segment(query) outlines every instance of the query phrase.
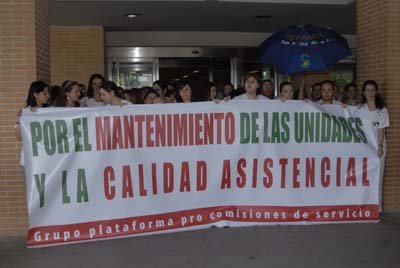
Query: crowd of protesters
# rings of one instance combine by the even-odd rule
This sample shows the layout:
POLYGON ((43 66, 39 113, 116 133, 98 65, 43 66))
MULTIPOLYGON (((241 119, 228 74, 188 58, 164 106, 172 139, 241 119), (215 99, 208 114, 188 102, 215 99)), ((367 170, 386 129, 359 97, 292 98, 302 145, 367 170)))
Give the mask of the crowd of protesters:
POLYGON ((108 105, 150 104, 165 103, 232 100, 259 99, 279 99, 282 101, 295 99, 316 102, 322 104, 332 104, 357 105, 362 104, 361 99, 357 103, 357 89, 356 84, 352 83, 346 84, 341 93, 339 86, 336 82, 327 80, 313 84, 309 89, 304 79, 302 81, 299 89, 295 90, 290 82, 283 82, 279 87, 279 92, 275 92, 273 81, 268 79, 260 81, 257 75, 251 73, 245 76, 245 82, 243 87, 237 89, 230 83, 225 83, 220 91, 214 82, 204 83, 194 80, 186 80, 177 84, 167 83, 160 80, 154 82, 152 87, 148 86, 140 88, 123 89, 111 81, 106 81, 102 75, 98 74, 93 74, 90 78, 87 87, 83 84, 70 80, 66 80, 60 85, 54 85, 50 87, 43 82, 39 81, 33 82, 30 88, 26 105, 32 107, 44 105, 54 107, 92 107, 108 105), (47 96, 42 93, 41 98, 36 105, 34 104, 36 93, 44 91, 45 87, 47 96))
MULTIPOLYGON (((219 92, 215 83, 210 82, 205 84, 194 80, 183 81, 176 85, 158 81, 154 82, 152 87, 134 88, 125 90, 111 81, 106 81, 101 74, 93 74, 90 78, 87 86, 71 80, 64 81, 60 86, 56 85, 50 86, 41 81, 36 81, 31 84, 28 92, 25 107, 33 111, 39 108, 52 107, 96 107, 109 105, 120 106, 139 104, 184 103, 203 101, 210 101, 217 103, 224 101, 256 100, 265 101, 278 101, 283 102, 295 99, 307 102, 313 102, 320 105, 333 104, 339 104, 344 108, 348 106, 355 106, 359 109, 363 109, 370 118, 366 118, 373 124, 377 146, 377 156, 380 160, 380 186, 382 183, 386 151, 385 130, 389 125, 389 116, 388 111, 379 91, 378 84, 373 80, 364 81, 361 92, 361 98, 357 98, 357 87, 355 83, 348 83, 341 92, 338 83, 328 80, 318 83, 314 83, 309 89, 304 76, 297 91, 290 82, 282 82, 279 87, 279 91, 275 92, 273 81, 268 79, 261 81, 255 73, 250 73, 245 76, 244 87, 235 89, 231 83, 226 83, 219 92)), ((17 140, 21 140, 20 119, 22 108, 17 115, 15 127, 17 140)), ((21 152, 20 164, 24 167, 24 156, 21 152)), ((381 189, 380 191, 380 205, 381 203, 381 189)))
MULTIPOLYGON (((40 80, 32 83, 29 89, 25 108, 34 109, 48 107, 95 107, 108 105, 119 106, 138 104, 185 103, 204 101, 212 101, 216 103, 222 101, 261 100, 267 101, 274 99, 282 101, 286 101, 294 99, 317 103, 322 105, 329 104, 340 104, 344 107, 349 105, 368 110, 375 129, 378 147, 377 154, 380 158, 384 155, 385 147, 385 140, 384 129, 389 126, 389 117, 386 105, 379 93, 378 84, 373 80, 365 81, 362 88, 361 99, 357 100, 357 87, 355 83, 346 84, 342 93, 338 85, 335 81, 326 80, 319 83, 314 83, 309 89, 304 76, 299 87, 295 92, 293 85, 289 82, 280 83, 279 91, 275 93, 273 81, 268 79, 260 81, 257 74, 250 73, 245 76, 244 87, 235 89, 231 83, 227 83, 218 91, 216 84, 210 82, 205 84, 195 80, 189 80, 183 81, 178 84, 166 83, 162 81, 155 81, 152 87, 147 87, 127 89, 117 86, 113 81, 106 81, 102 75, 98 74, 91 75, 87 86, 71 80, 64 81, 60 86, 56 85, 50 86, 40 80)), ((19 126, 19 119, 21 112, 19 110, 16 121, 17 138, 20 139, 19 126)))

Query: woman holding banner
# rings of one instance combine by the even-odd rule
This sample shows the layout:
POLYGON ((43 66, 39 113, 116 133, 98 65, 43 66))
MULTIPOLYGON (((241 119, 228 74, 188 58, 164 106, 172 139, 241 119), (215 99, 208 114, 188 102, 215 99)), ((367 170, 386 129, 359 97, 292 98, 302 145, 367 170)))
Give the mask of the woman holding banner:
POLYGON ((368 109, 369 113, 374 129, 376 133, 376 138, 378 146, 377 151, 377 156, 380 157, 384 156, 386 151, 385 131, 385 128, 389 127, 389 116, 387 108, 385 103, 380 95, 378 91, 378 86, 375 80, 368 80, 363 84, 362 93, 362 109, 368 109))
MULTIPOLYGON (((31 83, 27 97, 25 109, 29 109, 34 112, 37 108, 41 108, 48 107, 49 93, 49 86, 45 82, 41 81, 35 81, 31 83)), ((17 141, 21 141, 20 118, 22 113, 22 109, 20 109, 17 114, 17 117, 15 123, 15 130, 17 141)), ((24 161, 23 152, 21 152, 20 163, 21 166, 24 166, 24 161)))
MULTIPOLYGON (((49 93, 49 88, 47 84, 45 82, 41 81, 35 81, 31 83, 27 97, 25 109, 29 109, 32 111, 36 110, 37 108, 41 108, 48 107, 49 93)), ((15 123, 16 137, 19 142, 21 139, 20 125, 20 121, 19 120, 22 113, 22 109, 20 109, 17 114, 17 117, 15 123)))
POLYGON ((377 155, 380 159, 380 184, 379 199, 380 209, 381 211, 382 188, 382 184, 384 172, 385 159, 386 153, 386 149, 385 128, 389 127, 389 114, 385 103, 379 93, 378 89, 378 85, 376 81, 372 80, 368 80, 364 82, 362 89, 362 104, 359 108, 366 110, 370 117, 371 122, 373 127, 375 131, 375 136, 377 143, 377 155))

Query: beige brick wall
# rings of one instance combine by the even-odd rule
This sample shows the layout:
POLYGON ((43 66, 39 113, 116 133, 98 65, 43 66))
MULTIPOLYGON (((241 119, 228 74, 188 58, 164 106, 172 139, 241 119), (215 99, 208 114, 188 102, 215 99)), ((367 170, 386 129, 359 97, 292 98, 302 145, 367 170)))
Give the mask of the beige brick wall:
POLYGON ((60 85, 64 80, 74 80, 86 85, 91 74, 96 73, 104 74, 104 65, 105 61, 104 56, 104 31, 102 27, 50 27, 50 44, 51 76, 52 84, 56 84, 60 85))
POLYGON ((104 54, 103 29, 100 27, 52 28, 49 34, 48 19, 48 0, 13 0, 6 2, 0 2, 0 25, 7 25, 7 27, 0 27, 0 175, 0 234, 20 234, 25 233, 28 227, 28 222, 26 206, 26 196, 24 178, 19 163, 21 143, 16 141, 14 127, 17 110, 24 106, 29 86, 32 81, 41 79, 50 83, 50 65, 52 74, 51 79, 53 84, 59 83, 67 79, 73 79, 86 84, 91 73, 104 73, 104 54), (49 50, 49 39, 52 45, 49 50))
POLYGON ((400 87, 400 1, 396 0, 363 0, 357 2, 357 72, 358 84, 360 88, 363 82, 368 79, 373 79, 377 81, 380 87, 380 91, 387 102, 390 116, 390 126, 387 132, 388 149, 386 161, 383 195, 384 210, 390 212, 400 212, 400 139, 400 103, 398 100, 400 87))
POLYGON ((30 83, 37 79, 38 75, 48 82, 50 77, 48 63, 45 55, 49 54, 47 22, 47 0, 13 0, 0 2, 0 118, 0 234, 7 234, 22 233, 26 231, 27 227, 26 197, 24 179, 19 163, 21 144, 15 140, 14 124, 17 112, 24 104, 30 83), (39 12, 35 13, 37 6, 41 7, 39 12))

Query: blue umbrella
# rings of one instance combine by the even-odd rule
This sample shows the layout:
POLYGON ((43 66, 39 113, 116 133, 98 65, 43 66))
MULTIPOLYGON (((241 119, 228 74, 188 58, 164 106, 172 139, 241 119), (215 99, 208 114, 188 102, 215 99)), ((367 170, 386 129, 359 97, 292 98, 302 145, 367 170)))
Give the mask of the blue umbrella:
POLYGON ((265 40, 261 45, 261 56, 260 60, 262 63, 272 65, 282 72, 288 74, 316 70, 327 70, 329 66, 351 55, 349 47, 346 40, 335 31, 328 29, 309 25, 304 26, 291 26, 274 34, 265 40))

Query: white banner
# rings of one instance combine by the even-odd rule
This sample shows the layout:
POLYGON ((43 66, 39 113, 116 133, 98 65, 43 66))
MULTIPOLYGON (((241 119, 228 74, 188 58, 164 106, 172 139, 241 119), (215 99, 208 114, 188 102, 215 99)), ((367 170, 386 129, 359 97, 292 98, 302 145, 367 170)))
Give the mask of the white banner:
POLYGON ((299 101, 239 101, 216 104, 212 102, 185 104, 136 105, 119 107, 83 108, 46 108, 33 113, 24 111, 21 121, 24 149, 29 221, 28 246, 40 246, 157 233, 207 228, 211 226, 235 226, 345 222, 371 222, 379 220, 379 160, 376 154, 376 140, 372 125, 365 111, 356 107, 343 108, 338 105, 321 105, 299 101))

